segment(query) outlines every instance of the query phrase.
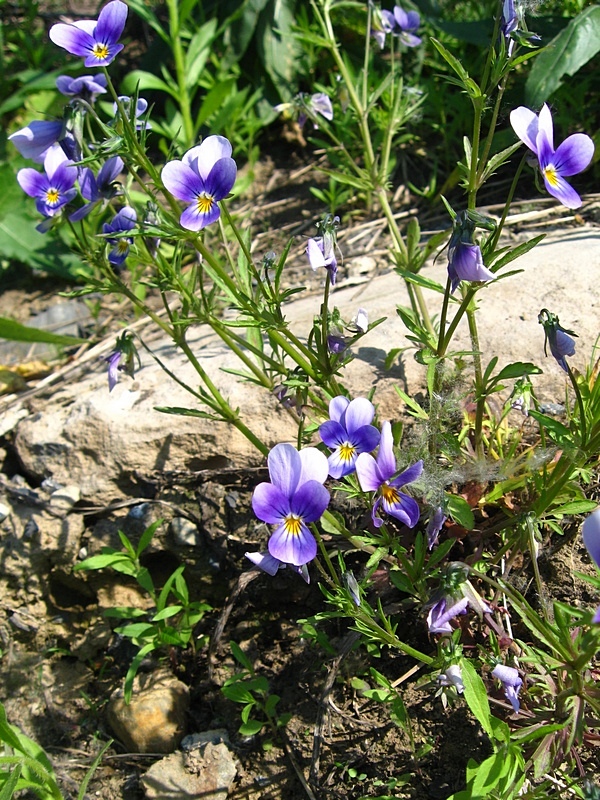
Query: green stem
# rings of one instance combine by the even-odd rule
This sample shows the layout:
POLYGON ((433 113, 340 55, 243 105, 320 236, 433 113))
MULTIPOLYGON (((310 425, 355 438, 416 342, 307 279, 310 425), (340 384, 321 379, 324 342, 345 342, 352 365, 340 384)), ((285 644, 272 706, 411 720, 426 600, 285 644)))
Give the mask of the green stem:
POLYGON ((185 57, 180 36, 180 23, 178 11, 178 0, 167 0, 169 19, 170 42, 174 60, 178 91, 178 97, 186 144, 189 149, 194 143, 194 126, 191 113, 190 98, 186 83, 186 74, 185 57))
POLYGON ((570 366, 565 360, 570 380, 576 395, 580 418, 581 438, 581 448, 585 450, 587 442, 587 426, 585 408, 579 386, 570 366))
MULTIPOLYGON (((520 176, 527 159, 527 152, 522 157, 513 178, 503 210, 501 218, 488 244, 489 252, 493 253, 495 250, 510 210, 512 202, 520 176)), ((491 270, 495 271, 492 265, 491 270)))
POLYGON ((486 399, 484 391, 483 380, 483 375, 475 308, 469 305, 466 311, 473 355, 475 380, 476 413, 475 428, 475 450, 478 458, 484 458, 482 435, 483 419, 486 399))

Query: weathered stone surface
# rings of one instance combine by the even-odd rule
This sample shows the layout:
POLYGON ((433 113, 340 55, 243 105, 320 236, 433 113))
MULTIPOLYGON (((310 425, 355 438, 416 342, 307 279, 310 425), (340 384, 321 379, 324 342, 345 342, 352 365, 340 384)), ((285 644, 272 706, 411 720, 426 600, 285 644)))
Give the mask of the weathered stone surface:
POLYGON ((177 752, 152 765, 141 780, 148 800, 184 800, 195 797, 205 800, 223 800, 227 797, 237 773, 236 760, 226 744, 226 736, 217 735, 221 731, 208 731, 197 735, 201 741, 198 745, 184 753, 177 752))
MULTIPOLYGON (((62 387, 17 423, 16 448, 26 470, 39 478, 50 476, 61 484, 77 483, 83 495, 105 503, 123 491, 131 492, 138 478, 154 471, 254 466, 264 461, 250 443, 230 425, 200 418, 168 416, 155 410, 157 406, 194 406, 194 399, 166 376, 154 361, 142 352, 143 365, 134 381, 124 376, 110 395, 103 365, 76 384, 62 387)), ((555 401, 563 398, 565 376, 552 358, 544 356, 544 335, 536 317, 543 306, 558 314, 562 324, 580 334, 572 364, 583 371, 598 333, 599 304, 597 282, 600 269, 600 239, 595 228, 585 226, 552 234, 543 243, 509 266, 524 272, 488 285, 478 296, 480 345, 486 363, 493 354, 499 356, 499 367, 516 360, 532 361, 544 368, 544 374, 533 378, 540 399, 555 401)), ((336 287, 331 299, 346 320, 354 317, 359 306, 366 308, 372 321, 384 316, 388 319, 360 342, 343 380, 354 395, 365 395, 375 385, 380 418, 397 418, 404 412, 394 387, 398 386, 413 395, 424 386, 424 368, 415 361, 409 348, 389 371, 385 369, 385 358, 391 349, 412 347, 395 307, 410 305, 402 281, 392 273, 369 279, 360 277, 366 268, 359 258, 354 270, 346 263, 351 285, 336 287)), ((245 422, 268 445, 295 438, 295 425, 270 394, 222 370, 241 368, 235 356, 217 338, 202 328, 190 334, 190 343, 202 365, 245 422)), ((322 300, 317 294, 291 301, 284 310, 298 336, 306 335, 322 300)), ((194 370, 167 341, 156 346, 156 355, 187 383, 194 388, 200 383, 194 370)), ((441 257, 436 265, 427 266, 422 275, 446 284, 446 261, 441 257)), ((465 321, 459 327, 453 350, 471 350, 465 321)), ((438 315, 440 296, 430 291, 427 298, 431 312, 438 315)), ((11 407, 12 418, 17 421, 21 410, 11 407)))
POLYGON ((138 676, 134 683, 134 691, 130 704, 125 703, 122 690, 117 690, 110 699, 107 712, 108 721, 116 736, 130 752, 147 753, 172 753, 176 748, 185 734, 186 722, 186 714, 189 707, 189 691, 187 686, 170 675, 162 675, 154 674, 144 683, 145 676, 138 676))

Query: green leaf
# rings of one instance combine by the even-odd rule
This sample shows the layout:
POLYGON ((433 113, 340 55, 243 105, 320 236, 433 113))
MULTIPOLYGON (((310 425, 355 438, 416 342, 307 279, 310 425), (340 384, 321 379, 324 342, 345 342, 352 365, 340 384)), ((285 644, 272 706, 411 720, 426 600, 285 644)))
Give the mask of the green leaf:
POLYGON ((470 660, 462 658, 460 664, 464 687, 464 697, 471 711, 491 739, 493 739, 493 728, 489 703, 485 686, 482 679, 476 671, 470 660))
POLYGON ((525 98, 528 106, 538 108, 560 86, 565 75, 573 76, 579 69, 593 58, 600 50, 600 6, 592 5, 582 11, 578 16, 571 20, 565 29, 558 34, 536 58, 525 85, 525 98))
POLYGON ((239 733, 244 736, 252 736, 258 734, 264 726, 265 723, 261 722, 257 720, 250 720, 239 727, 239 733))
POLYGON ((167 619, 176 615, 183 610, 183 606, 168 606, 160 611, 152 617, 152 622, 158 622, 167 619))
POLYGON ((230 641, 230 648, 234 657, 240 665, 244 667, 248 672, 253 673, 253 668, 252 663, 248 657, 237 643, 233 641, 230 641))
POLYGON ((130 562, 130 558, 127 554, 120 552, 111 552, 92 556, 77 564, 73 568, 74 571, 83 570, 90 570, 103 569, 109 567, 114 567, 116 564, 124 562, 130 562))
POLYGON ((128 94, 134 94, 138 88, 140 92, 147 90, 156 90, 164 92, 172 96, 175 100, 179 99, 177 88, 170 85, 156 75, 142 70, 134 70, 122 80, 122 91, 128 94))
POLYGON ((541 234, 519 245, 507 253, 498 260, 494 262, 492 271, 495 273, 500 269, 526 253, 538 244, 545 236, 545 234, 541 234))
POLYGON ((468 503, 463 497, 457 495, 446 493, 447 503, 447 509, 453 520, 467 530, 472 530, 475 523, 473 512, 468 503))
POLYGON ((552 509, 552 515, 560 514, 564 515, 585 514, 590 512, 597 508, 597 502, 585 500, 579 500, 566 503, 563 505, 552 509))
POLYGON ((554 442, 560 446, 573 445, 573 437, 569 428, 564 425, 557 420, 534 410, 529 410, 529 416, 535 419, 540 425, 546 429, 554 442))
POLYGON ((442 294, 445 294, 445 287, 435 281, 420 274, 407 271, 397 267, 394 271, 406 281, 423 287, 442 294))
POLYGON ((0 317, 0 338, 17 341, 34 342, 41 342, 63 346, 72 346, 85 344, 87 340, 76 337, 54 334, 48 331, 42 330, 34 327, 26 326, 6 317, 0 317))
POLYGON ((164 521, 162 518, 149 525, 143 533, 135 550, 137 559, 149 545, 157 529, 162 525, 164 521))
POLYGON ((541 374, 542 370, 537 366, 529 362, 514 362, 502 368, 492 379, 488 385, 488 392, 491 387, 504 380, 519 378, 526 375, 541 374))
POLYGON ((192 37, 187 49, 187 53, 185 61, 185 85, 187 90, 191 92, 196 88, 200 77, 205 66, 211 51, 211 45, 215 37, 217 26, 217 21, 214 17, 197 30, 192 37))

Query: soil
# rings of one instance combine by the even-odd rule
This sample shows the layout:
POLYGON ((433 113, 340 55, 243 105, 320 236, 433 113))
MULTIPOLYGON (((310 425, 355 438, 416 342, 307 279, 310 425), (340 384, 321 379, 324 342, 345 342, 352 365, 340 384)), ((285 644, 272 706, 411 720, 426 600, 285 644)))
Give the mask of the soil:
MULTIPOLYGON (((196 652, 172 649, 141 665, 146 672, 166 666, 190 687, 189 732, 226 727, 240 767, 231 798, 350 800, 375 797, 442 800, 465 787, 465 770, 470 758, 479 763, 491 753, 490 743, 461 698, 444 709, 435 684, 409 658, 394 656, 385 650, 367 657, 344 621, 332 620, 318 626, 328 646, 312 638, 298 621, 322 612, 325 602, 315 573, 309 586, 285 569, 273 578, 258 573, 244 586, 238 583, 249 567, 244 552, 264 548, 268 532, 251 514, 250 499, 254 486, 266 477, 264 471, 140 475, 137 493, 108 508, 92 508, 77 503, 69 516, 83 521, 82 546, 91 548, 100 541, 119 547, 116 531, 121 528, 136 543, 145 524, 160 517, 165 520, 147 554, 145 562, 159 586, 165 579, 164 568, 184 564, 192 596, 213 606, 195 630, 196 652), (257 674, 267 678, 271 692, 280 696, 278 712, 292 715, 280 737, 274 738, 265 730, 251 738, 239 735, 241 708, 224 697, 219 686, 239 668, 232 656, 228 641, 236 641, 251 660, 257 674), (374 667, 400 689, 408 721, 392 720, 389 707, 364 697, 357 678, 375 687, 368 667, 374 667), (167 531, 170 518, 183 515, 198 522, 201 540, 194 548, 177 545, 167 531), (310 780, 310 794, 299 775, 310 780), (219 620, 225 625, 217 639, 219 620)), ((111 734, 106 721, 106 705, 111 692, 122 684, 134 652, 113 630, 117 621, 103 618, 109 587, 132 603, 126 577, 111 583, 107 573, 73 574, 69 565, 37 564, 34 542, 23 556, 22 574, 7 570, 0 582, 0 634, 3 652, 0 689, 9 719, 48 751, 65 795, 74 798, 87 770, 111 734)), ((263 165, 256 185, 262 199, 236 210, 242 214, 254 203, 262 210, 256 228, 280 232, 254 242, 261 252, 282 245, 289 235, 311 235, 321 207, 308 191, 308 164, 298 163, 284 171, 271 164, 263 165)), ((592 573, 575 524, 544 543, 539 561, 548 597, 588 608, 595 600, 588 585, 576 577, 576 572, 592 573)), ((130 800, 144 797, 139 778, 159 756, 130 754, 116 741, 108 748, 89 785, 86 796, 130 800)), ((13 314, 23 321, 53 301, 57 287, 34 278, 34 283, 17 283, 0 297, 0 314, 13 314)), ((44 503, 44 488, 30 484, 15 459, 9 434, 0 443, 3 465, 0 488, 14 500, 18 488, 23 519, 34 506, 31 491, 44 503)), ((401 627, 403 639, 431 654, 436 649, 428 637, 423 613, 407 605, 393 618, 401 627)), ((528 564, 514 567, 513 581, 534 602, 542 602, 531 588, 528 564)), ((373 590, 385 605, 399 600, 384 571, 373 590)), ((320 284, 299 260, 292 262, 287 281, 320 284)), ((494 714, 515 720, 501 692, 490 683, 494 714)), ((475 533, 456 540, 456 559, 464 559, 477 548, 475 533)), ((600 777, 593 751, 583 748, 579 755, 588 776, 600 777)), ((3 526, 3 565, 10 556, 11 531, 3 526)), ((363 220, 356 215, 344 235, 361 234, 363 220)), ((474 625, 470 647, 482 642, 483 632, 474 625)), ((103 309, 106 330, 115 311, 108 305, 103 309)), ((492 526, 493 520, 479 519, 478 532, 492 526)), ((517 629, 514 636, 528 638, 525 630, 517 629)))

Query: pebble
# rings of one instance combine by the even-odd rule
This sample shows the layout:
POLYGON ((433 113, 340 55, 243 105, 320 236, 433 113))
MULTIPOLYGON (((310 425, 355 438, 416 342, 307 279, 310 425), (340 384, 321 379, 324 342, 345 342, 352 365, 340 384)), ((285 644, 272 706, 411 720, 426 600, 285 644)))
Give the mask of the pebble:
POLYGON ((201 541, 201 535, 196 525, 185 517, 174 517, 170 524, 170 531, 176 544, 180 546, 194 547, 199 545, 201 541))
POLYGON ((10 508, 6 505, 2 503, 0 503, 0 523, 2 522, 9 516, 10 512, 10 508))
POLYGON ((169 674, 155 673, 149 676, 138 676, 134 682, 134 692, 129 704, 125 703, 122 690, 115 692, 109 702, 107 713, 108 721, 115 735, 130 752, 145 753, 172 753, 179 745, 186 731, 186 716, 189 706, 189 691, 186 685, 169 674), (145 684, 140 683, 146 677, 145 684))
POLYGON ((50 506, 54 511, 65 514, 70 511, 75 504, 81 499, 81 492, 78 486, 70 485, 63 486, 51 493, 49 502, 50 506))

